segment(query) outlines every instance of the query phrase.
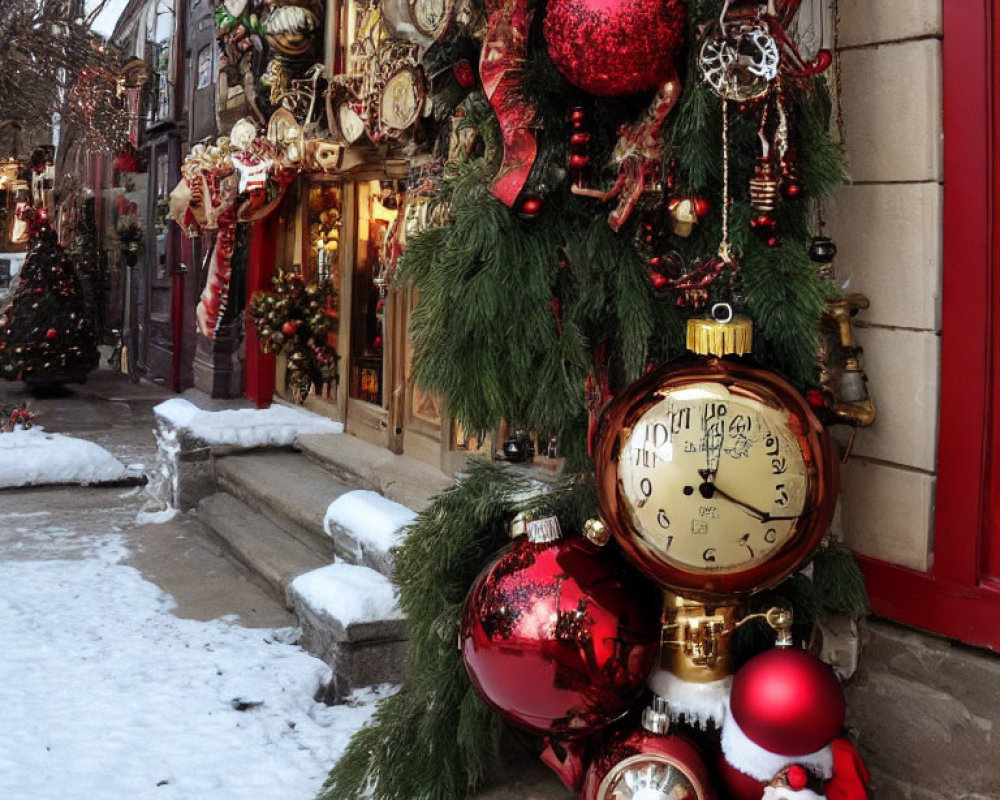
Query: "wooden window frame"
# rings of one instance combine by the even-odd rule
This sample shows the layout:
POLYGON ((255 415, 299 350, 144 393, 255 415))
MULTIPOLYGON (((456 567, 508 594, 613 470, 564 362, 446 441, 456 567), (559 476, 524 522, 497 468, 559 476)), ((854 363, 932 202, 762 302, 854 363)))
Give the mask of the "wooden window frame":
POLYGON ((1000 0, 942 0, 943 26, 942 44, 944 168, 941 386, 932 568, 925 573, 865 557, 860 558, 876 615, 978 646, 1000 650, 1000 413, 1000 347, 994 346, 1000 333, 1000 314, 993 313, 1000 299, 1000 84, 1000 0))

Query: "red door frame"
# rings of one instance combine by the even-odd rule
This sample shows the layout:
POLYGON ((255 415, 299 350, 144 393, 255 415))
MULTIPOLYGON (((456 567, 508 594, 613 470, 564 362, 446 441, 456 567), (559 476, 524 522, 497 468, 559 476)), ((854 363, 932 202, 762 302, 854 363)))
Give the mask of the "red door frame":
POLYGON ((943 99, 944 175, 941 382, 937 479, 932 570, 927 574, 867 558, 861 558, 875 614, 972 644, 1000 650, 1000 584, 989 576, 1000 576, 1000 551, 986 545, 1000 536, 1000 499, 992 498, 1000 487, 1000 404, 997 400, 1000 372, 994 363, 993 338, 1000 334, 1000 321, 991 312, 1000 298, 994 278, 1000 268, 997 203, 1000 198, 1000 102, 996 101, 1000 85, 1000 0, 943 0, 943 99))

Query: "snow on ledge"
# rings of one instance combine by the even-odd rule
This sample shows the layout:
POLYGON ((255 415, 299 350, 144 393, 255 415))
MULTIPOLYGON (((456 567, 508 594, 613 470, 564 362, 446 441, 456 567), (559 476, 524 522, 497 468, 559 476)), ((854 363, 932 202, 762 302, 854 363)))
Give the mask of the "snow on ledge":
POLYGON ((41 427, 35 427, 28 430, 19 429, 12 432, 0 434, 0 488, 47 484, 86 484, 123 480, 129 473, 125 466, 109 452, 95 443, 59 434, 45 432, 41 427))
POLYGON ((394 587, 387 577, 368 567, 338 562, 300 575, 291 582, 289 591, 297 596, 316 613, 337 621, 346 629, 350 624, 404 618, 397 603, 394 587))
POLYGON ((247 448, 291 445, 299 434, 314 433, 343 433, 343 424, 305 410, 278 405, 265 409, 234 409, 218 411, 205 411, 183 398, 172 398, 156 406, 153 411, 158 417, 187 432, 193 437, 210 445, 231 445, 247 448))
POLYGON ((402 529, 412 524, 417 515, 412 510, 373 491, 365 490, 354 490, 341 495, 328 506, 324 521, 324 529, 328 536, 334 537, 334 526, 350 532, 353 538, 360 543, 368 545, 371 550, 381 553, 388 553, 390 549, 402 541, 402 529))

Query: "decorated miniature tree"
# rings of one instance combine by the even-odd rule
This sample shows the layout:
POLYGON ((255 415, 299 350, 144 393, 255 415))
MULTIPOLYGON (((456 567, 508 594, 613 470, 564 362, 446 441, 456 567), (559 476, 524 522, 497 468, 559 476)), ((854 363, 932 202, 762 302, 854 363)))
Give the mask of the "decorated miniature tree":
POLYGON ((44 218, 34 221, 33 244, 20 272, 19 279, 8 304, 0 314, 0 376, 6 379, 24 381, 30 384, 54 384, 84 381, 88 373, 98 365, 98 353, 93 320, 88 312, 84 290, 74 267, 58 243, 56 235, 46 224, 44 218))

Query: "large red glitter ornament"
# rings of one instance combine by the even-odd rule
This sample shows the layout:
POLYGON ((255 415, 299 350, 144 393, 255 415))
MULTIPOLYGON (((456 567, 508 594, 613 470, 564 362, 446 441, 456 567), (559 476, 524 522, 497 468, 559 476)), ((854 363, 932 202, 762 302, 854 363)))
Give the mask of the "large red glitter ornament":
POLYGON ((807 652, 791 647, 777 647, 751 658, 735 675, 730 700, 731 712, 743 733, 757 745, 773 753, 794 756, 806 755, 824 748, 838 735, 845 717, 845 700, 842 688, 831 668, 807 652))
POLYGON ((561 539, 555 517, 529 522, 528 535, 515 541, 476 579, 463 609, 460 643, 463 658, 472 682, 485 701, 509 721, 538 733, 564 738, 585 735, 621 716, 640 695, 655 656, 659 630, 656 605, 634 591, 637 580, 611 558, 581 537, 561 539))
POLYGON ((602 96, 621 96, 656 88, 673 74, 673 59, 683 40, 685 27, 685 8, 681 0, 551 0, 547 6, 544 29, 549 55, 562 74, 574 85, 592 94, 602 96))

